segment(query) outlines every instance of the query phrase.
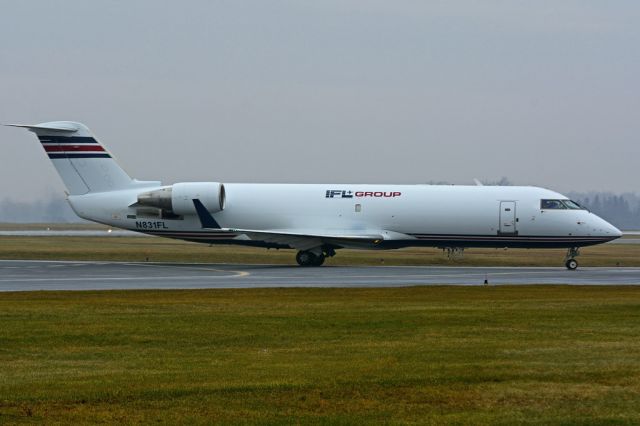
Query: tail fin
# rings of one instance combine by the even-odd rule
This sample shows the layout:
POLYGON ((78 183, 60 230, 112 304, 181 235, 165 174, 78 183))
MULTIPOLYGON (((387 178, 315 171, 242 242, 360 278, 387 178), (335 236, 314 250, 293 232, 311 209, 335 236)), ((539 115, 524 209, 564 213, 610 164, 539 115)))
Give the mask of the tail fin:
POLYGON ((10 124, 8 126, 25 128, 35 133, 71 195, 80 195, 92 192, 101 192, 128 188, 137 185, 135 181, 119 166, 105 146, 97 141, 86 126, 80 123, 64 121, 60 121, 32 125, 10 124))

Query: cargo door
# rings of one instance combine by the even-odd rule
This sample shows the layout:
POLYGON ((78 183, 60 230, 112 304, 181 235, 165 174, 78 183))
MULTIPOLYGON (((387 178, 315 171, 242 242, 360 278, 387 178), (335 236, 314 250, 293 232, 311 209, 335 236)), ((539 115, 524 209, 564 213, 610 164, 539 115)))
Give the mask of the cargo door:
POLYGON ((512 201, 500 201, 499 226, 499 234, 515 235, 517 234, 516 223, 516 202, 512 201))

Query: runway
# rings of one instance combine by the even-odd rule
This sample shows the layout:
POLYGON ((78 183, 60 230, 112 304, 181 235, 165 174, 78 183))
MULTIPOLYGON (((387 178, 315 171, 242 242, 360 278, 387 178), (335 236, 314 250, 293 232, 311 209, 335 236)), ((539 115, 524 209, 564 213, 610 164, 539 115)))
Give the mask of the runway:
POLYGON ((60 261, 26 261, 0 260, 0 291, 76 290, 155 289, 253 288, 280 287, 393 287, 423 285, 483 285, 486 278, 490 285, 560 284, 577 285, 640 285, 640 268, 611 267, 581 268, 571 272, 561 267, 448 267, 436 266, 325 266, 317 268, 301 268, 296 266, 256 265, 147 263, 60 261))

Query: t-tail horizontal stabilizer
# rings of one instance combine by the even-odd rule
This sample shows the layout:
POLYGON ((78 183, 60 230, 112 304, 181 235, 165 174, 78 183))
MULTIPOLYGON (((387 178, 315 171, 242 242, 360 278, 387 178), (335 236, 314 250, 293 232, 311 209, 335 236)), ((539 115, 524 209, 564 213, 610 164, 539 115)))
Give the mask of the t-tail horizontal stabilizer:
POLYGON ((199 199, 193 199, 194 206, 198 215, 202 228, 213 229, 220 229, 221 227, 202 203, 199 199))

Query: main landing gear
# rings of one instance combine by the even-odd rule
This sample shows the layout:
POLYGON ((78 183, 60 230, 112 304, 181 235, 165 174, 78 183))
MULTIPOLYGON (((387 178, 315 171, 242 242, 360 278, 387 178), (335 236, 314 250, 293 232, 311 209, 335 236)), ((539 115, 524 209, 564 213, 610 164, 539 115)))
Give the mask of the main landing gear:
POLYGON ((310 251, 299 251, 296 256, 296 260, 299 265, 304 267, 311 266, 320 266, 324 263, 325 257, 323 253, 317 255, 310 251))
POLYGON ((335 255, 335 251, 331 248, 329 248, 323 251, 315 251, 307 250, 299 251, 296 256, 296 260, 299 265, 304 267, 313 266, 321 266, 324 262, 327 257, 331 257, 335 255))
POLYGON ((568 270, 573 270, 577 269, 578 265, 578 261, 574 258, 580 255, 578 247, 574 247, 568 249, 565 259, 565 265, 568 270))

